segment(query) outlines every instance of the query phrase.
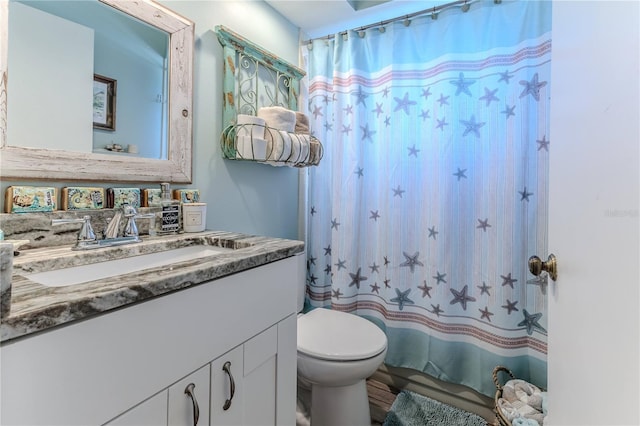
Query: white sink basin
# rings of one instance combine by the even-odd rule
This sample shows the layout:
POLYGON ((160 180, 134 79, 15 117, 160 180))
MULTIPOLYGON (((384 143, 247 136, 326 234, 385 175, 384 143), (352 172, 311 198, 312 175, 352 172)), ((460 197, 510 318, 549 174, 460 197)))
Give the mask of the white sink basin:
POLYGON ((230 251, 230 249, 206 245, 195 245, 154 253, 141 255, 84 265, 24 275, 34 282, 51 287, 60 287, 84 283, 95 280, 118 276, 179 262, 210 256, 216 254, 230 251))

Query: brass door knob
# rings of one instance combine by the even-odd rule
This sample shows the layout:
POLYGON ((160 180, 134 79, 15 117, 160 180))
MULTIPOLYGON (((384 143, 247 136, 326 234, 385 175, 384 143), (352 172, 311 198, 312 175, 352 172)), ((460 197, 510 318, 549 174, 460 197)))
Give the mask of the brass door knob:
POLYGON ((557 262, 556 258, 554 254, 550 254, 546 262, 542 261, 538 256, 531 256, 528 261, 528 266, 531 273, 536 276, 540 275, 542 271, 546 271, 554 282, 557 280, 557 262))

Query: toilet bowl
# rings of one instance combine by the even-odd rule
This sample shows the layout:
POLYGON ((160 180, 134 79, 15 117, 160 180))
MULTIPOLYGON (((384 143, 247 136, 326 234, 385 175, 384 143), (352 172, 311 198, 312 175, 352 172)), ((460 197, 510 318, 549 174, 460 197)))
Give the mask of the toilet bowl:
POLYGON ((311 426, 335 426, 370 426, 370 415, 368 397, 366 387, 366 379, 375 372, 384 360, 387 348, 387 337, 374 323, 355 315, 323 308, 317 308, 306 314, 299 315, 297 325, 297 368, 299 380, 311 384, 311 426))

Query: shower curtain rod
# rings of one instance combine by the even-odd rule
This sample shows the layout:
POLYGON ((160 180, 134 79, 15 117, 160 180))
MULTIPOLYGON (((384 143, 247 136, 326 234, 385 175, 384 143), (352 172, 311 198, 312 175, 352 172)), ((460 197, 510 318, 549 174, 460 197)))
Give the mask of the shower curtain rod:
MULTIPOLYGON (((405 15, 390 19, 370 24, 349 30, 345 30, 338 33, 339 35, 344 36, 350 31, 354 31, 358 32, 377 27, 381 27, 381 28, 390 23, 403 20, 407 27, 410 23, 410 19, 422 15, 431 15, 432 19, 437 19, 437 15, 439 11, 453 7, 460 6, 464 12, 468 11, 471 4, 479 0, 457 0, 451 2, 405 15)), ((324 39, 329 40, 335 38, 335 34, 330 34, 325 36, 308 39, 301 42, 302 45, 311 43, 312 41, 324 39)), ((500 4, 503 0, 493 0, 495 4, 500 4)))

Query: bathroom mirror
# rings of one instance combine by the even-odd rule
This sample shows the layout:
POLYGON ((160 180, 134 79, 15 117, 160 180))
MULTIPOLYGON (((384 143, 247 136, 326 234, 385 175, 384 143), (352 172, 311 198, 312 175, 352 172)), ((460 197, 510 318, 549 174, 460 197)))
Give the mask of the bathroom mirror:
MULTIPOLYGON (((84 181, 113 181, 146 182, 169 181, 179 183, 191 183, 192 119, 192 80, 194 24, 155 2, 134 2, 126 0, 98 0, 102 3, 168 34, 169 48, 167 70, 168 75, 166 111, 167 160, 144 158, 133 156, 115 156, 111 154, 51 148, 38 148, 21 142, 19 147, 7 137, 7 127, 12 124, 8 121, 7 92, 11 87, 8 82, 12 77, 8 61, 8 42, 9 2, 0 2, 0 178, 25 180, 34 179, 84 181)), ((129 144, 136 144, 135 140, 128 140, 129 144)))

